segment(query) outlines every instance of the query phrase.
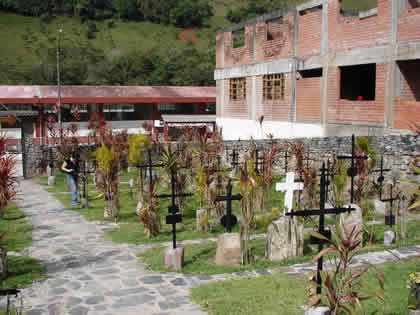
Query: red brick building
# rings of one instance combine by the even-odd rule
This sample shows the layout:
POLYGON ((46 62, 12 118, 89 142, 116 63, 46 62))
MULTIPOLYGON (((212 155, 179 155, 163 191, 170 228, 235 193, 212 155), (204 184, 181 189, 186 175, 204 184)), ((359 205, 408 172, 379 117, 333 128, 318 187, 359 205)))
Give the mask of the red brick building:
POLYGON ((377 8, 364 12, 352 13, 341 11, 339 0, 314 0, 295 7, 277 11, 219 31, 216 38, 216 64, 215 77, 217 89, 216 112, 218 125, 223 128, 225 139, 247 138, 251 136, 258 139, 270 133, 278 137, 302 137, 359 134, 382 134, 395 133, 408 130, 413 122, 420 123, 420 0, 377 0, 377 8), (263 115, 263 124, 259 123, 263 115))

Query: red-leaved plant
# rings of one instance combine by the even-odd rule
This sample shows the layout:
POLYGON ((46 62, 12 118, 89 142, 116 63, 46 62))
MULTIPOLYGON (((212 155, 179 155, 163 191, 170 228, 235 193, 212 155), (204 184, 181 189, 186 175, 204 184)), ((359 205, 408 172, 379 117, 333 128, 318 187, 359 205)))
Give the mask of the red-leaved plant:
POLYGON ((15 196, 17 192, 16 188, 18 181, 15 170, 16 161, 14 156, 10 154, 6 154, 6 140, 7 142, 6 134, 0 131, 0 218, 2 217, 5 209, 9 203, 15 196))
POLYGON ((361 247, 360 241, 357 234, 363 231, 357 232, 353 229, 350 233, 346 234, 339 231, 339 224, 336 224, 338 231, 331 230, 331 240, 316 232, 312 232, 312 235, 327 242, 330 246, 322 251, 313 259, 312 264, 322 257, 329 255, 330 260, 332 267, 325 270, 321 271, 322 287, 322 294, 316 294, 317 283, 314 281, 309 282, 310 289, 309 298, 309 307, 326 305, 330 308, 331 314, 351 314, 364 313, 361 301, 371 298, 376 298, 384 303, 384 285, 385 277, 382 272, 372 265, 365 265, 360 268, 351 268, 351 263, 355 256, 365 250, 376 248, 371 246, 361 247), (362 277, 369 271, 373 273, 379 285, 379 290, 368 285, 362 281, 362 277))

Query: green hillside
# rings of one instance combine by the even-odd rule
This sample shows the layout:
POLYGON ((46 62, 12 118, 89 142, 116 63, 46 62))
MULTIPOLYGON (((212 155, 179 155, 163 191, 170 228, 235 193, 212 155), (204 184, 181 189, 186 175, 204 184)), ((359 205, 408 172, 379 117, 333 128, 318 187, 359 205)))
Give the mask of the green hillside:
MULTIPOLYGON (((26 16, 8 11, 0 11, 0 38, 3 44, 0 54, 0 84, 54 84, 56 80, 56 53, 58 29, 64 30, 60 34, 60 49, 62 76, 63 84, 185 84, 204 85, 213 84, 212 75, 214 67, 216 30, 233 24, 227 18, 229 11, 242 10, 243 19, 249 18, 257 14, 248 10, 266 10, 305 1, 299 0, 286 0, 282 2, 271 0, 213 0, 208 3, 212 6, 213 16, 207 20, 204 26, 195 28, 196 40, 194 46, 187 40, 182 42, 177 39, 185 29, 169 24, 158 24, 147 21, 137 22, 116 18, 101 20, 87 20, 82 17, 56 16, 50 20, 44 17, 26 16)), ((343 0, 343 6, 345 10, 367 9, 376 6, 376 0, 343 0)), ((194 34, 188 31, 183 37, 193 39, 194 34)))

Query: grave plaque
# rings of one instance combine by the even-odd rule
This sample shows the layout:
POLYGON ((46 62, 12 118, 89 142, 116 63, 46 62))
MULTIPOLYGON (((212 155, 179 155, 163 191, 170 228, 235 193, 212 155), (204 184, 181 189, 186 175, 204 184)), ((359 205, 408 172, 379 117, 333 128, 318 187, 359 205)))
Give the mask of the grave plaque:
MULTIPOLYGON (((330 237, 331 232, 325 229, 325 214, 338 214, 353 211, 356 209, 351 207, 345 208, 337 208, 325 209, 325 202, 326 204, 325 196, 326 196, 325 192, 327 179, 326 178, 327 169, 324 162, 321 170, 320 187, 320 209, 312 210, 306 210, 293 212, 289 211, 286 215, 289 216, 319 216, 319 220, 318 233, 327 237, 330 237)), ((317 284, 318 282, 317 290, 317 294, 321 294, 321 272, 323 268, 323 256, 318 260, 317 271, 317 284)), ((325 241, 320 240, 316 242, 318 245, 318 251, 321 252, 325 241)))

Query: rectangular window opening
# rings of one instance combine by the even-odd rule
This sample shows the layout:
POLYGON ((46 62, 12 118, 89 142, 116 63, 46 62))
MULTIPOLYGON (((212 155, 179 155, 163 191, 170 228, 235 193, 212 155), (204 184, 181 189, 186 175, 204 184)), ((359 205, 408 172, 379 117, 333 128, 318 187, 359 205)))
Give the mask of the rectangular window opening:
POLYGON ((272 19, 266 21, 266 39, 267 41, 271 41, 278 38, 279 36, 279 32, 277 32, 273 31, 273 27, 271 26, 281 25, 284 23, 283 16, 279 16, 279 17, 272 19))
POLYGON ((244 78, 238 78, 234 79, 230 79, 230 86, 229 90, 230 94, 230 100, 245 100, 246 98, 246 79, 244 78))
POLYGON ((265 75, 263 78, 263 100, 284 100, 285 92, 285 75, 283 74, 275 74, 271 75, 265 75))
POLYGON ((312 69, 299 71, 299 73, 302 78, 306 78, 321 77, 323 76, 323 70, 322 68, 318 68, 316 69, 312 69))
POLYGON ((232 32, 232 38, 233 36, 232 42, 233 48, 237 48, 245 46, 245 30, 243 27, 242 29, 235 31, 232 32))
POLYGON ((408 2, 409 7, 414 9, 415 8, 420 7, 420 0, 407 0, 408 2))
POLYGON ((365 64, 367 65, 347 66, 340 67, 340 72, 341 76, 340 81, 340 97, 341 99, 365 101, 375 100, 376 88, 376 64, 365 64))
POLYGON ((322 5, 314 7, 304 10, 300 11, 299 14, 301 16, 306 15, 306 14, 321 10, 322 10, 322 5))
POLYGON ((402 79, 402 83, 400 89, 399 95, 402 99, 406 100, 410 100, 420 102, 420 79, 418 75, 420 72, 420 59, 413 60, 398 61, 397 64, 401 74, 402 79))

